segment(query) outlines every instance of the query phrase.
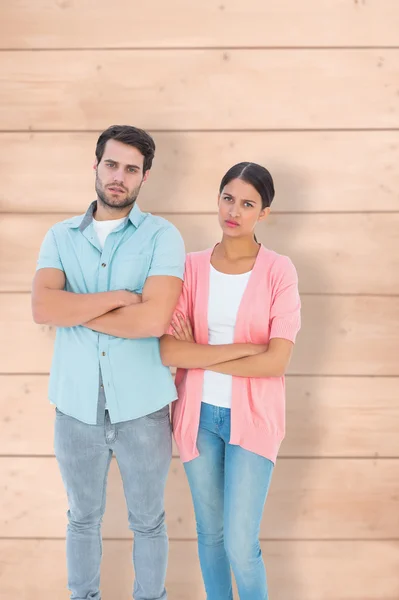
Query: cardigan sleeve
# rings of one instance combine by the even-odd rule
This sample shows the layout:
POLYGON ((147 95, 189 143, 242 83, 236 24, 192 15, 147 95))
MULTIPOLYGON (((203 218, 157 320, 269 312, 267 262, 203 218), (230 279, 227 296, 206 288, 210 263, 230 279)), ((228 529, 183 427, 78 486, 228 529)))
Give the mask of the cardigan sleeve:
POLYGON ((298 289, 298 279, 296 270, 291 260, 287 257, 281 257, 276 266, 275 273, 275 280, 270 313, 270 339, 275 338, 282 338, 287 339, 295 343, 296 337, 300 329, 301 323, 300 311, 301 305, 298 289))
MULTIPOLYGON (((189 305, 190 301, 189 278, 190 265, 189 262, 189 258, 187 255, 186 260, 182 291, 177 304, 174 311, 173 315, 172 320, 176 319, 178 314, 184 315, 182 316, 189 319, 189 305)), ((166 334, 173 335, 173 329, 170 324, 166 334)))

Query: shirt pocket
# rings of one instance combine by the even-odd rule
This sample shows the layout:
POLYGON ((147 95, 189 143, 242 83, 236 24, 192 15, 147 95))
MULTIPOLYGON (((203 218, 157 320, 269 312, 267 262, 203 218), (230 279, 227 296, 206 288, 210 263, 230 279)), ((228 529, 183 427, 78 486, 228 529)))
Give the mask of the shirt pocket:
POLYGON ((112 263, 111 273, 110 290, 118 290, 122 289, 137 293, 141 293, 148 275, 151 262, 151 255, 147 254, 130 254, 128 257, 118 258, 112 263))

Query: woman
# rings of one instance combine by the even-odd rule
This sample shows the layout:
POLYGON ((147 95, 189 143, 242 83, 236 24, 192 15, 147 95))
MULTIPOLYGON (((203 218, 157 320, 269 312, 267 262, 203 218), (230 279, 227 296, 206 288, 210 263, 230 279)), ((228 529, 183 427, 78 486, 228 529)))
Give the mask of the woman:
POLYGON ((265 569, 259 543, 259 529, 274 465, 285 427, 285 405, 284 376, 300 326, 300 305, 296 271, 290 260, 258 244, 254 232, 255 225, 268 217, 274 194, 273 178, 264 167, 253 163, 240 163, 230 168, 221 182, 218 200, 218 216, 223 236, 215 248, 187 255, 184 287, 169 331, 161 340, 161 354, 164 365, 178 367, 176 378, 178 397, 172 408, 174 434, 189 482, 196 515, 199 557, 208 600, 232 600, 231 566, 236 580, 240 600, 268 600, 265 569))

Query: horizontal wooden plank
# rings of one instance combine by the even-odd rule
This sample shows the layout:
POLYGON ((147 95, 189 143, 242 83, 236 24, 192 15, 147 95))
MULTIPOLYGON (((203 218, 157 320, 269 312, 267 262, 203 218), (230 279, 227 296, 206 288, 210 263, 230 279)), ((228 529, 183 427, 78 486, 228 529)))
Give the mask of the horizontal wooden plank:
MULTIPOLYGON (((258 226, 257 237, 260 242, 278 252, 291 257, 298 269, 300 293, 399 294, 399 278, 394 276, 399 270, 399 212, 395 214, 299 214, 271 215, 267 222, 258 226), (385 247, 383 261, 381 261, 381 247, 385 247)), ((67 215, 22 215, 0 214, 0 291, 30 291, 32 280, 41 243, 46 231, 55 223, 67 215)), ((215 245, 222 237, 217 215, 184 215, 162 214, 175 224, 182 234, 188 252, 200 250, 215 245)))
MULTIPOLYGON (((286 381, 287 396, 286 437, 279 452, 281 457, 399 457, 399 447, 397 439, 399 428, 399 378, 288 377, 286 381)), ((47 400, 48 375, 1 375, 0 380, 0 436, 2 441, 0 455, 53 455, 53 417, 54 409, 47 400)), ((173 455, 178 456, 175 447, 173 455)))
MULTIPOLYGON (((268 574, 270 598, 285 600, 398 600, 399 542, 325 542, 315 541, 285 542, 273 541, 261 543, 268 574)), ((65 600, 69 597, 66 589, 65 542, 61 540, 0 540, 0 561, 2 565, 2 590, 7 599, 37 600, 38 596, 42 600, 65 600)), ((175 600, 203 600, 204 594, 195 542, 171 541, 170 548, 167 582, 169 596, 175 600)), ((104 546, 104 556, 102 566, 102 599, 107 600, 130 600, 133 576, 130 541, 105 541, 104 546)))
MULTIPOLYGON (((399 365, 397 358, 399 351, 399 305, 396 297, 334 296, 305 295, 302 298, 302 328, 289 370, 291 375, 389 375, 394 376, 399 375, 399 365)), ((51 327, 33 324, 31 313, 30 294, 0 294, 0 364, 2 373, 49 373, 53 344, 54 332, 51 327)))
MULTIPOLYGON (((267 501, 260 535, 262 539, 386 539, 399 538, 399 521, 396 517, 399 507, 398 459, 287 459, 278 460, 267 501)), ((65 533, 67 501, 55 457, 2 457, 0 461, 0 507, 3 518, 0 524, 0 537, 48 538, 63 537, 65 533)), ((165 503, 166 507, 168 531, 171 538, 184 539, 196 539, 195 521, 190 491, 182 463, 179 458, 173 458, 167 485, 165 503)), ((108 481, 107 507, 103 528, 104 538, 121 539, 131 536, 127 524, 127 514, 122 485, 116 460, 111 465, 108 481)))
POLYGON ((118 27, 109 27, 110 22, 114 16, 113 8, 104 0, 93 3, 88 0, 82 0, 77 4, 68 1, 42 0, 29 3, 21 0, 0 6, 0 19, 3 24, 3 31, 0 48, 87 48, 100 46, 110 48, 174 47, 273 46, 315 46, 398 45, 399 13, 395 0, 373 0, 366 2, 338 2, 334 0, 305 0, 297 4, 287 0, 271 3, 260 0, 249 0, 244 4, 238 0, 228 0, 218 3, 211 0, 188 4, 182 0, 172 0, 166 4, 158 2, 154 5, 141 4, 139 10, 134 2, 123 0, 118 1, 118 10, 123 17, 118 20, 118 27))
MULTIPOLYGON (((156 156, 150 178, 140 193, 140 203, 144 209, 153 212, 168 212, 202 213, 214 211, 219 184, 225 172, 234 164, 248 160, 263 164, 269 168, 275 181, 276 195, 272 209, 281 212, 393 211, 399 209, 399 173, 396 167, 399 162, 399 147, 397 131, 293 132, 155 132, 156 156)), ((0 145, 7 149, 0 157, 2 184, 0 191, 0 212, 84 212, 95 192, 92 165, 98 133, 20 133, 0 133, 0 145)))
POLYGON ((70 130, 98 130, 114 122, 134 122, 147 129, 179 130, 196 129, 264 129, 399 128, 399 96, 396 89, 399 76, 399 49, 373 50, 178 50, 163 51, 149 50, 19 52, 6 50, 0 54, 0 71, 2 75, 2 92, 0 98, 0 129, 5 131, 70 130))

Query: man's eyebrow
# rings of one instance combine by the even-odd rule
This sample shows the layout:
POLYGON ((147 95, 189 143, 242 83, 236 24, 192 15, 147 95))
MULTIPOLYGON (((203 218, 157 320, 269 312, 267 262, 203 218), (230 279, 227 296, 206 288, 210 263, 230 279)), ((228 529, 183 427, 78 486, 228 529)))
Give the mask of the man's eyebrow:
MULTIPOLYGON (((117 164, 119 164, 119 162, 111 158, 106 158, 105 157, 104 162, 111 162, 117 164)), ((140 166, 132 164, 129 164, 125 167, 140 169, 140 166)))

